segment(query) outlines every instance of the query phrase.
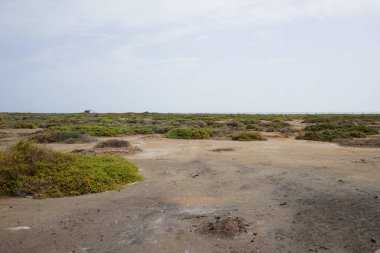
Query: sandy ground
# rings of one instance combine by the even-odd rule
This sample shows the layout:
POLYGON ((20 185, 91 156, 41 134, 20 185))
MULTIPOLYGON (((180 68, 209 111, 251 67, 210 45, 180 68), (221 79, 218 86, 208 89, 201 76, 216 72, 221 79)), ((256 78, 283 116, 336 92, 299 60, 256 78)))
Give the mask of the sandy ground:
MULTIPOLYGON (((135 136, 124 138, 144 151, 126 157, 139 165, 145 181, 127 186, 122 190, 69 198, 38 200, 23 198, 0 198, 0 252, 147 252, 177 252, 190 253, 213 252, 245 253, 258 252, 374 252, 380 248, 380 149, 341 147, 335 144, 302 141, 283 138, 272 138, 264 142, 242 142, 203 140, 170 140, 155 136, 135 136)), ((68 152, 78 148, 91 148, 95 143, 81 144, 53 144, 51 148, 68 152)))

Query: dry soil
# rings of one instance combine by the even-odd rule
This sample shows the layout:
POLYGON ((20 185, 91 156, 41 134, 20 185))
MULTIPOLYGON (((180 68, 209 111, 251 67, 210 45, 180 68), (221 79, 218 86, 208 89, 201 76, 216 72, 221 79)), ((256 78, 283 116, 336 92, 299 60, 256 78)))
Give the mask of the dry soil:
MULTIPOLYGON (((138 153, 124 156, 139 165, 144 181, 126 186, 123 190, 66 198, 38 200, 23 198, 0 198, 0 253, 27 252, 173 252, 194 253, 211 252, 245 253, 258 252, 354 252, 373 253, 380 248, 380 148, 364 148, 342 147, 335 144, 303 141, 286 138, 272 138, 263 142, 243 142, 204 140, 171 140, 156 136, 135 136, 122 138, 143 150, 138 153)), ((51 144, 52 149, 70 152, 76 149, 91 149, 96 143, 82 144, 51 144)))

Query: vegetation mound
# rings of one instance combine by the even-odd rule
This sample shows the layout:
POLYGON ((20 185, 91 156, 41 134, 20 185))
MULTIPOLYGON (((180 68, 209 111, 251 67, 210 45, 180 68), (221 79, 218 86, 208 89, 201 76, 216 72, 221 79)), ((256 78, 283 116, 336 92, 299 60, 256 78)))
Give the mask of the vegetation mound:
POLYGON ((93 124, 94 123, 88 124, 87 123, 83 124, 61 125, 60 125, 56 128, 60 130, 69 131, 73 131, 77 132, 91 136, 111 136, 126 135, 130 135, 134 134, 134 133, 130 127, 124 126, 93 124))
POLYGON ((36 129, 38 126, 34 123, 22 122, 24 123, 16 123, 12 125, 12 128, 19 129, 36 129))
POLYGON ((213 135, 213 131, 212 129, 204 128, 175 128, 171 130, 165 135, 165 137, 175 139, 208 139, 212 137, 213 135))
POLYGON ((132 147, 132 146, 128 141, 122 140, 112 139, 114 140, 109 140, 103 141, 97 144, 96 147, 97 148, 125 148, 132 147))
POLYGON ((126 184, 142 180, 142 177, 138 175, 138 170, 137 166, 121 157, 108 155, 89 156, 78 154, 65 154, 40 147, 28 141, 22 141, 4 151, 0 151, 0 194, 10 196, 32 196, 36 198, 74 196, 83 194, 101 192, 120 188, 126 184))
MULTIPOLYGON (((305 134, 297 137, 298 139, 302 139, 309 140, 331 142, 339 139, 343 139, 364 138, 370 135, 374 135, 378 134, 378 130, 371 126, 361 125, 356 122, 348 120, 344 120, 340 121, 332 122, 329 121, 317 123, 316 124, 305 127, 305 134)), ((313 119, 314 122, 316 119, 313 119)))
POLYGON ((231 135, 232 140, 241 141, 262 141, 266 140, 266 138, 258 133, 253 131, 238 131, 231 135))
POLYGON ((56 142, 61 143, 83 143, 91 141, 92 139, 88 136, 84 134, 80 133, 76 131, 72 131, 48 130, 49 131, 44 131, 37 133, 34 137, 33 135, 32 140, 34 140, 39 143, 52 143, 56 142))

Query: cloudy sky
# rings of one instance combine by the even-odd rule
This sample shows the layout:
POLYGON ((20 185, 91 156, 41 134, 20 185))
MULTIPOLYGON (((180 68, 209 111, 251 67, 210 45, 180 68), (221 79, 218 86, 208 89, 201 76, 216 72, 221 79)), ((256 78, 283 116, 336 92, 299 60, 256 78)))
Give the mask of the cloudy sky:
POLYGON ((138 0, 0 0, 0 111, 65 112, 75 112, 90 109, 100 112, 154 111, 159 112, 380 112, 380 0, 138 0))

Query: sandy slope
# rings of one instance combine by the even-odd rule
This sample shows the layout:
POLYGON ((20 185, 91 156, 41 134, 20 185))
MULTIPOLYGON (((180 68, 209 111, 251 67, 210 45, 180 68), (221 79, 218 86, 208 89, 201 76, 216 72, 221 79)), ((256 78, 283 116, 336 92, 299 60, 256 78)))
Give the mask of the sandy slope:
MULTIPOLYGON (((0 199, 0 252, 177 252, 359 252, 373 252, 380 247, 380 149, 373 149, 340 147, 334 144, 300 141, 289 139, 277 138, 264 142, 241 142, 202 140, 196 141, 170 140, 155 136, 137 136, 124 138, 144 151, 127 157, 140 166, 141 172, 147 179, 143 182, 127 186, 122 190, 70 198, 38 200, 28 199, 0 199), (26 225, 31 229, 9 230, 26 225), (213 152, 214 149, 225 149, 230 151, 213 152)), ((68 152, 76 148, 90 148, 94 143, 80 145, 56 144, 52 148, 68 152)))

